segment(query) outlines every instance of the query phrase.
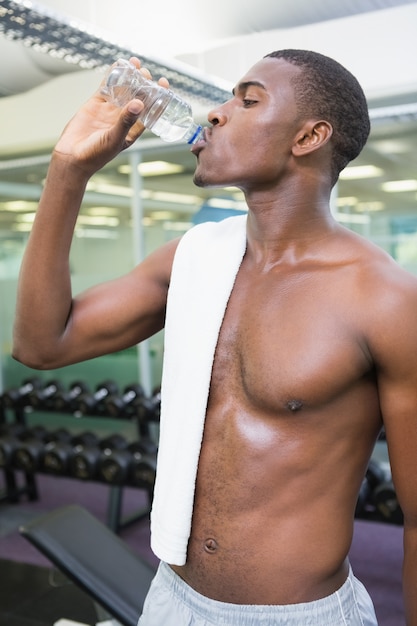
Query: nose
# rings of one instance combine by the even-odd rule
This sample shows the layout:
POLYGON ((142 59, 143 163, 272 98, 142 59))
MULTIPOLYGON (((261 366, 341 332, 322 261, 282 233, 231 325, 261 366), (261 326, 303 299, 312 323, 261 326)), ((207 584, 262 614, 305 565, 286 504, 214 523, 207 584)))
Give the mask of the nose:
POLYGON ((225 108, 225 104, 217 106, 208 113, 208 122, 214 126, 219 125, 224 125, 227 119, 226 111, 225 108))

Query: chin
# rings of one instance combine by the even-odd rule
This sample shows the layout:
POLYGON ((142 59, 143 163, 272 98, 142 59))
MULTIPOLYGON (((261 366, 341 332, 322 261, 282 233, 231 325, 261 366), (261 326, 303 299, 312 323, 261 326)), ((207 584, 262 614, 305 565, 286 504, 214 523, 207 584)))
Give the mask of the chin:
POLYGON ((195 173, 193 180, 194 184, 198 187, 206 188, 207 187, 212 187, 221 186, 217 184, 212 182, 208 179, 208 178, 203 175, 199 173, 195 173))
POLYGON ((205 174, 197 169, 194 174, 193 178, 193 182, 197 187, 208 188, 206 187, 215 188, 223 188, 230 185, 229 181, 222 180, 220 177, 211 176, 211 177, 205 174))
POLYGON ((193 183, 198 187, 203 187, 205 186, 204 182, 204 178, 200 175, 201 174, 195 173, 193 177, 193 183))

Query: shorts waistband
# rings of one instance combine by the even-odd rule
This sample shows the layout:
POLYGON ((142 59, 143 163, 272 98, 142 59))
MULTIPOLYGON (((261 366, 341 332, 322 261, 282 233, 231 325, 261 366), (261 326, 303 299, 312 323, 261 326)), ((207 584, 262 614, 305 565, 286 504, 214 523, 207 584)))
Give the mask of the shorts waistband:
POLYGON ((319 623, 332 625, 335 619, 340 619, 344 615, 348 615, 355 601, 354 586, 354 576, 350 565, 348 576, 343 585, 335 592, 330 595, 318 600, 309 602, 285 605, 245 605, 221 602, 207 598, 194 590, 163 561, 159 567, 157 576, 169 590, 195 613, 206 619, 209 623, 215 614, 216 624, 227 624, 231 626, 247 626, 262 625, 263 621, 270 623, 274 618, 283 619, 282 624, 291 625, 301 623, 306 626, 315 626, 319 623))

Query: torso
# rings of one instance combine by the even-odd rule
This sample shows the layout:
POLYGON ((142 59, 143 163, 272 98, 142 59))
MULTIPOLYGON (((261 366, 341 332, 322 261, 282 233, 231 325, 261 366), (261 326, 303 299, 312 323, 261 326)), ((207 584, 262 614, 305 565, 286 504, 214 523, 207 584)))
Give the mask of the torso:
POLYGON ((277 265, 266 271, 256 271, 245 256, 236 280, 218 339, 197 479, 193 520, 186 566, 172 568, 199 593, 221 601, 248 604, 286 604, 310 601, 330 594, 342 585, 347 575, 347 556, 352 538, 353 516, 358 492, 381 422, 374 368, 363 337, 363 302, 357 292, 362 265, 354 259, 336 264, 314 261, 293 266, 277 265))

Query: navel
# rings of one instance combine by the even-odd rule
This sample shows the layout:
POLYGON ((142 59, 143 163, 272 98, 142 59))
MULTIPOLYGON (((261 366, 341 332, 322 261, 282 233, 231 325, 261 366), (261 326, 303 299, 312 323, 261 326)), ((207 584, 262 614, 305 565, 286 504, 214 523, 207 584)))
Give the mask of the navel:
POLYGON ((215 539, 211 538, 207 538, 204 542, 204 550, 208 553, 212 554, 216 552, 218 548, 218 545, 215 539))
POLYGON ((302 409, 303 407, 303 400, 294 399, 289 401, 286 404, 286 408, 290 410, 292 412, 296 412, 302 409))

